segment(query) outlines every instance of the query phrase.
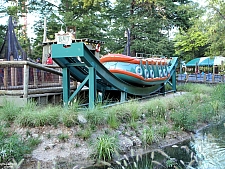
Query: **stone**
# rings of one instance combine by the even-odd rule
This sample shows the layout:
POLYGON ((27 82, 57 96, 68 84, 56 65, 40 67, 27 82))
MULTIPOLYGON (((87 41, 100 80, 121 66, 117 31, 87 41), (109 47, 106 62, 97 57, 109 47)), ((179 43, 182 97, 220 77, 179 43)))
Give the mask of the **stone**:
POLYGON ((87 121, 84 117, 84 116, 79 114, 77 120, 78 118, 78 122, 81 124, 83 124, 87 123, 87 121))

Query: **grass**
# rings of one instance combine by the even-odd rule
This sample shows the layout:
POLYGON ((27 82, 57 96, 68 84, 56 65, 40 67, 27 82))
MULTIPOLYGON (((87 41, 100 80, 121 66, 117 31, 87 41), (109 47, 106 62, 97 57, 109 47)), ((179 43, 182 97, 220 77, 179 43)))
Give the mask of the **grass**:
POLYGON ((61 141, 65 142, 69 139, 69 135, 64 133, 62 133, 58 135, 59 140, 61 140, 61 141))
POLYGON ((100 136, 92 143, 92 145, 94 154, 98 160, 110 161, 111 160, 113 155, 116 152, 114 151, 118 151, 118 140, 117 136, 113 135, 115 136, 104 134, 100 136))
MULTIPOLYGON (((60 106, 54 106, 38 107, 34 102, 30 102, 23 108, 16 107, 13 103, 5 102, 5 106, 0 109, 0 121, 1 127, 0 134, 1 138, 7 138, 8 141, 3 143, 5 145, 2 152, 3 157, 5 150, 10 151, 10 146, 15 144, 16 141, 24 151, 17 149, 18 153, 14 153, 16 156, 16 161, 21 161, 20 154, 32 150, 27 148, 27 144, 34 148, 40 142, 31 137, 33 140, 23 140, 17 135, 5 132, 5 129, 14 123, 22 127, 30 127, 53 126, 56 128, 62 125, 69 128, 76 127, 80 129, 73 136, 89 142, 91 141, 90 148, 92 148, 96 160, 100 160, 109 161, 113 159, 113 156, 118 149, 118 138, 114 136, 117 130, 123 135, 138 136, 142 141, 142 145, 145 147, 166 137, 169 131, 177 130, 192 131, 196 127, 199 122, 204 123, 212 122, 212 120, 221 118, 223 110, 225 106, 225 94, 224 96, 225 85, 210 86, 202 84, 185 84, 177 87, 178 91, 185 91, 186 93, 177 97, 158 97, 141 103, 137 101, 133 101, 123 104, 107 108, 103 108, 102 105, 97 105, 95 109, 91 110, 79 110, 79 100, 70 104, 69 109, 65 109, 60 106), (93 134, 104 131, 106 127, 109 128, 109 132, 107 132, 93 140, 93 134), (80 123, 78 119, 78 114, 82 114, 87 121, 85 124, 80 123)), ((65 133, 57 136, 62 141, 66 141, 69 137, 65 133)), ((7 155, 6 161, 12 161, 12 157, 7 155)), ((25 136, 30 138, 29 130, 25 136)), ((46 137, 51 139, 51 134, 49 133, 46 137)), ((150 165, 154 164, 154 159, 153 161, 150 165)))

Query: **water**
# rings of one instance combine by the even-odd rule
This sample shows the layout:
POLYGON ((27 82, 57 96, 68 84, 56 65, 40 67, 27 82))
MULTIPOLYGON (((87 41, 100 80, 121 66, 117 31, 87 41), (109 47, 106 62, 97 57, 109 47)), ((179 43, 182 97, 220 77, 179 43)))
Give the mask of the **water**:
POLYGON ((192 160, 193 162, 194 160, 193 165, 189 166, 189 168, 194 169, 225 169, 225 121, 223 121, 223 122, 217 125, 212 125, 207 127, 195 134, 192 140, 187 142, 182 143, 181 145, 177 145, 173 147, 168 147, 163 150, 171 157, 173 157, 178 160, 177 161, 180 167, 184 168, 188 168, 188 163, 189 165, 192 160), (183 146, 183 150, 181 150, 182 148, 183 146))
POLYGON ((217 125, 208 127, 203 130, 195 135, 194 140, 190 143, 194 151, 195 151, 198 162, 198 169, 225 169, 225 121, 217 125))

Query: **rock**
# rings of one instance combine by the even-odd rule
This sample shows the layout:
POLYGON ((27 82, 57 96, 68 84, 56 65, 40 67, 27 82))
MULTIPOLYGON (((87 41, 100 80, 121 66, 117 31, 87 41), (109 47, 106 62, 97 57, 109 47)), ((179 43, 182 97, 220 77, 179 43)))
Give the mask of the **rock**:
POLYGON ((30 158, 32 158, 32 154, 24 154, 23 157, 27 159, 30 158))
POLYGON ((82 124, 88 123, 87 122, 87 120, 83 117, 84 116, 79 114, 78 117, 78 122, 82 124))
POLYGON ((33 134, 32 135, 34 138, 38 138, 39 135, 37 134, 33 134))
POLYGON ((141 146, 142 145, 142 141, 136 136, 132 136, 131 139, 133 142, 133 146, 141 146))
POLYGON ((126 151, 130 150, 133 145, 133 141, 127 137, 123 136, 120 136, 119 139, 119 147, 121 151, 125 153, 126 151))

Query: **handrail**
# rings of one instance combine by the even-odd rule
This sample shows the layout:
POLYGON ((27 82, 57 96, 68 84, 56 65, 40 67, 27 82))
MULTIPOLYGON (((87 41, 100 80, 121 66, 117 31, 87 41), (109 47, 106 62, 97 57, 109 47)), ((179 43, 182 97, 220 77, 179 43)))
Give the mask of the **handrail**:
POLYGON ((26 65, 30 66, 34 68, 40 69, 41 70, 46 71, 62 76, 62 72, 60 71, 58 71, 52 68, 61 68, 57 65, 46 65, 35 63, 28 61, 2 61, 1 60, 0 65, 1 68, 6 67, 13 65, 18 65, 16 66, 22 65, 20 66, 26 65))

